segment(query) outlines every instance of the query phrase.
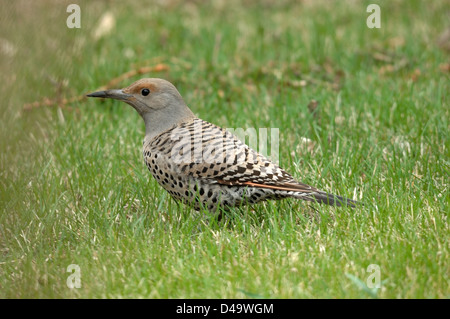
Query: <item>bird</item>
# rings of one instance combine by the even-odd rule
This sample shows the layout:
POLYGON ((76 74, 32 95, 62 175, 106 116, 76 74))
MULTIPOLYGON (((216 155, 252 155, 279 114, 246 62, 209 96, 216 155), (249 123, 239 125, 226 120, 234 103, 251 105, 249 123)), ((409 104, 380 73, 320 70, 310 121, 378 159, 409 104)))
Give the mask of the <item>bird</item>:
POLYGON ((111 89, 89 93, 86 97, 107 98, 122 101, 133 107, 145 122, 145 137, 143 143, 143 156, 145 164, 153 177, 174 199, 195 209, 213 212, 228 211, 234 207, 240 207, 268 200, 277 200, 292 198, 336 206, 356 207, 359 202, 322 191, 317 188, 298 181, 289 173, 271 160, 252 149, 227 130, 199 118, 190 109, 174 85, 167 80, 156 78, 143 78, 122 89, 111 89))

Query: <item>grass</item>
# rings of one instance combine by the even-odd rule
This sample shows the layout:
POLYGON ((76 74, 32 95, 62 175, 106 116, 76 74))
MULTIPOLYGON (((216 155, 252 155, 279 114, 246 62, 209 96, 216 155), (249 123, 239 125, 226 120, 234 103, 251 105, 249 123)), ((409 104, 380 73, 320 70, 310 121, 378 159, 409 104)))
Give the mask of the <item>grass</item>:
POLYGON ((436 40, 449 24, 450 5, 443 1, 380 1, 382 29, 367 29, 366 1, 280 1, 215 2, 206 5, 195 2, 128 3, 80 1, 82 29, 66 29, 66 8, 71 1, 16 1, 5 4, 1 14, 1 71, 0 147, 0 298, 439 298, 449 298, 449 121, 449 52, 439 47, 436 40), (194 112, 206 120, 227 128, 280 128, 280 164, 300 180, 334 193, 364 201, 365 206, 353 209, 308 205, 300 201, 269 202, 237 211, 221 224, 172 201, 150 176, 140 156, 145 125, 129 106, 113 101, 86 100, 23 111, 23 104, 44 99, 76 96, 90 92, 127 71, 160 63, 169 66, 167 71, 136 76, 119 83, 122 87, 143 76, 162 77, 174 82, 194 112), (93 35, 104 12, 110 11, 115 19, 115 31, 95 40, 93 35), (380 266, 381 289, 370 290, 365 284, 371 274, 366 270, 371 263, 380 266), (67 288, 68 265, 77 264, 81 272, 81 289, 67 288), (311 113, 310 101, 318 100, 318 107, 311 113))

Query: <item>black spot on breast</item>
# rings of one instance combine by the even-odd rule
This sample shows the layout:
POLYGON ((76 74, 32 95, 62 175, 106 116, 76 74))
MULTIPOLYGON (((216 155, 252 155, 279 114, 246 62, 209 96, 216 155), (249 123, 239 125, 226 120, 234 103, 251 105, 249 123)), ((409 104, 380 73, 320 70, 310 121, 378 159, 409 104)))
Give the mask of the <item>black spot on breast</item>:
POLYGON ((239 168, 238 166, 237 172, 240 173, 245 173, 246 169, 245 167, 240 166, 239 168))

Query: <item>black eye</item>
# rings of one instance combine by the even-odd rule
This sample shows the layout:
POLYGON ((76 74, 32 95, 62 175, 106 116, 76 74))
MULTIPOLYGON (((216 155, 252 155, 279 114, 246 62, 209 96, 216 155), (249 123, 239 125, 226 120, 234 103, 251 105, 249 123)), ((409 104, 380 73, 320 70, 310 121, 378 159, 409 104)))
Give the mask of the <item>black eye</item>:
POLYGON ((142 89, 141 93, 143 96, 147 96, 150 92, 150 90, 146 88, 142 89))

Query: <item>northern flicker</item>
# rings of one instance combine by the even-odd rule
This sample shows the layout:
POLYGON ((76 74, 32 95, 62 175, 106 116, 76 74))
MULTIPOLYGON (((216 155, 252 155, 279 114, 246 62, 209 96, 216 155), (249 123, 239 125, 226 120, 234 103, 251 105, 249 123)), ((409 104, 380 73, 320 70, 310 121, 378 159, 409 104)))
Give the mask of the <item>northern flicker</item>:
POLYGON ((295 180, 291 175, 267 158, 250 148, 227 130, 202 120, 193 114, 174 85, 165 80, 156 78, 146 78, 137 81, 126 88, 94 92, 86 96, 91 97, 110 98, 122 101, 130 105, 138 112, 145 122, 145 136, 143 146, 144 161, 154 178, 175 199, 191 206, 197 210, 206 209, 215 213, 220 206, 225 209, 242 205, 255 203, 266 200, 276 200, 290 197, 337 206, 346 205, 354 207, 357 202, 335 195, 329 194, 318 189, 295 180))

